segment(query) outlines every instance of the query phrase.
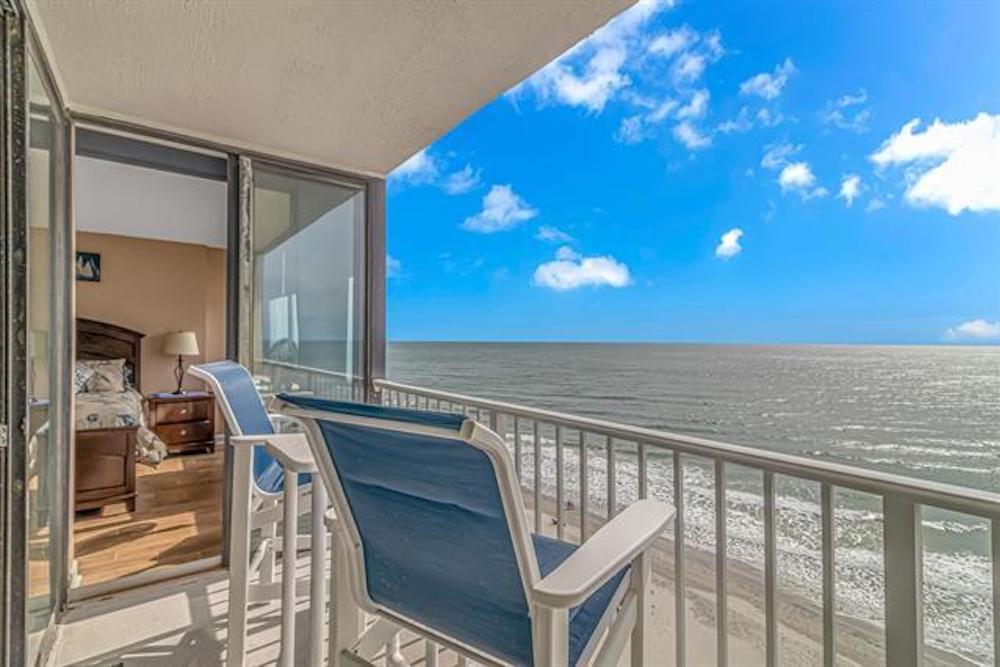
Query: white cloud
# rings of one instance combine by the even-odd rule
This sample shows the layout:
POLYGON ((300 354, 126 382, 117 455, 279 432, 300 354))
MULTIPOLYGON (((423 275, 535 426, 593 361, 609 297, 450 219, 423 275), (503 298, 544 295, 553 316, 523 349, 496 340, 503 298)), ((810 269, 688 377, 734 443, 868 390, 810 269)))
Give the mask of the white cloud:
POLYGON ((692 29, 686 25, 657 36, 648 44, 647 52, 669 58, 691 47, 698 38, 698 33, 692 29))
MULTIPOLYGON (((722 57, 725 53, 719 32, 699 33, 687 25, 649 38, 639 30, 630 40, 627 61, 619 70, 626 73, 630 80, 615 96, 632 111, 622 119, 614 136, 620 143, 635 144, 658 135, 657 126, 670 119, 681 121, 705 117, 708 113, 709 91, 697 85, 708 66, 722 57), (664 78, 672 90, 663 92, 664 78), (640 53, 634 48, 635 44, 644 45, 640 53)), ((700 146, 707 145, 701 131, 696 136, 683 128, 679 133, 700 146)))
POLYGON ((446 178, 442 186, 446 193, 453 195, 463 194, 479 186, 481 182, 481 169, 474 169, 469 163, 462 169, 452 173, 446 178))
POLYGON ((437 160, 429 154, 426 148, 413 155, 395 169, 389 175, 389 179, 394 182, 412 184, 424 184, 432 182, 436 179, 439 173, 439 168, 437 160))
POLYGON ((749 106, 742 106, 737 116, 721 123, 717 126, 717 130, 725 134, 738 133, 746 133, 758 125, 765 128, 780 125, 784 120, 784 116, 779 112, 774 112, 767 108, 760 108, 754 115, 749 106))
POLYGON ((861 192, 861 181, 860 176, 853 174, 847 174, 842 180, 838 197, 843 199, 848 207, 852 206, 853 202, 861 192))
POLYGON ((807 189, 813 186, 816 179, 808 163, 804 162, 797 162, 786 165, 779 174, 778 181, 783 190, 796 190, 807 189))
POLYGON ((667 118, 679 104, 676 100, 668 98, 654 107, 652 111, 646 116, 646 121, 653 123, 658 123, 667 118))
POLYGON ((690 150, 698 150, 706 148, 711 145, 711 137, 704 135, 688 121, 684 121, 673 127, 673 134, 676 140, 690 150))
POLYGON ((765 145, 765 152, 761 161, 761 166, 771 170, 776 170, 784 166, 797 154, 804 148, 801 144, 795 145, 785 142, 765 145))
POLYGON ((616 48, 606 48, 600 50, 591 60, 582 76, 577 76, 568 67, 558 66, 552 69, 552 83, 555 98, 566 105, 585 107, 589 112, 599 113, 617 91, 629 85, 631 79, 621 71, 626 59, 625 50, 616 48))
POLYGON ((570 242, 574 239, 569 234, 555 227, 547 225, 540 226, 536 235, 537 239, 547 242, 556 243, 565 243, 570 242))
POLYGON ((743 250, 740 242, 741 238, 744 234, 743 230, 739 228, 733 228, 722 235, 718 244, 715 249, 715 256, 720 259, 729 259, 737 255, 743 250))
POLYGON ((762 108, 757 111, 756 118, 757 123, 764 127, 774 127, 781 124, 785 119, 784 115, 779 112, 774 112, 767 108, 762 108))
POLYGON ((494 185, 482 200, 482 210, 478 213, 465 219, 462 225, 463 229, 483 233, 491 233, 508 230, 538 215, 538 211, 527 204, 520 196, 515 193, 510 185, 494 185))
POLYGON ((937 119, 922 131, 918 130, 920 119, 911 120, 882 144, 870 158, 878 167, 895 166, 906 166, 907 186, 904 199, 912 205, 941 207, 954 216, 966 210, 980 212, 1000 210, 1000 116, 981 112, 974 118, 965 122, 947 123, 937 119))
POLYGON ((847 93, 836 100, 831 104, 838 108, 844 108, 864 104, 868 98, 867 93, 865 89, 860 89, 857 93, 853 94, 847 93))
POLYGON ((680 119, 695 118, 701 118, 707 112, 710 95, 709 91, 703 88, 694 92, 688 104, 677 110, 676 117, 680 119))
POLYGON ((615 140, 625 144, 635 144, 644 140, 653 134, 654 126, 667 119, 680 103, 673 99, 667 99, 657 104, 652 102, 646 103, 651 110, 646 113, 628 116, 622 120, 615 135, 615 140))
POLYGON ((758 96, 768 100, 772 100, 780 96, 790 76, 797 71, 791 58, 786 58, 784 62, 778 65, 772 73, 762 72, 748 79, 739 86, 741 94, 758 96))
POLYGON ((871 116, 870 110, 862 106, 868 99, 866 90, 862 89, 854 94, 846 94, 835 100, 828 102, 824 110, 820 115, 822 121, 827 124, 831 124, 839 128, 861 133, 868 131, 868 122, 871 116))
POLYGON ((714 61, 719 59, 726 53, 722 43, 721 34, 718 30, 714 30, 703 37, 703 43, 710 58, 714 61))
POLYGON ((671 75, 675 84, 689 83, 698 80, 705 71, 707 64, 707 60, 705 56, 698 53, 688 52, 684 52, 677 59, 671 69, 671 75))
POLYGON ((796 192, 805 200, 826 196, 828 192, 823 186, 814 187, 816 183, 816 178, 807 162, 803 161, 787 164, 780 172, 777 180, 783 192, 791 191, 796 192))
POLYGON ((670 61, 669 76, 675 87, 682 89, 701 79, 708 65, 717 61, 725 54, 720 33, 716 31, 700 34, 687 26, 683 27, 659 36, 651 41, 648 49, 649 53, 670 61))
POLYGON ((474 168, 471 164, 442 178, 442 173, 448 165, 446 160, 432 154, 425 148, 412 156, 389 174, 388 179, 391 183, 402 185, 438 185, 447 193, 453 195, 463 194, 479 186, 481 182, 481 169, 474 168))
POLYGON ((562 246, 557 252, 554 260, 540 264, 534 272, 534 284, 560 291, 565 291, 588 286, 598 287, 605 286, 620 288, 630 285, 632 281, 628 267, 611 256, 595 256, 585 257, 580 255, 567 246, 562 246))
POLYGON ((751 117, 749 107, 743 106, 735 118, 728 119, 719 124, 716 129, 724 134, 739 133, 743 133, 749 131, 753 126, 753 120, 751 117))
POLYGON ((885 206, 885 202, 878 198, 872 198, 865 207, 865 211, 871 213, 883 209, 885 206))
POLYGON ((983 319, 973 319, 949 328, 945 331, 944 338, 947 340, 995 340, 1000 339, 1000 321, 989 322, 983 319))
POLYGON ((624 118, 621 122, 615 136, 616 141, 626 144, 635 144, 640 142, 645 138, 643 117, 640 115, 635 115, 624 118))
POLYGON ((592 113, 600 113, 611 99, 631 85, 631 80, 624 69, 631 53, 637 49, 637 38, 644 25, 661 10, 672 5, 672 1, 640 0, 640 1, 507 93, 514 98, 529 88, 534 92, 539 103, 557 103, 584 108, 592 113))
POLYGON ((402 273, 402 266, 400 261, 387 253, 385 266, 386 270, 386 278, 394 278, 399 277, 402 273))

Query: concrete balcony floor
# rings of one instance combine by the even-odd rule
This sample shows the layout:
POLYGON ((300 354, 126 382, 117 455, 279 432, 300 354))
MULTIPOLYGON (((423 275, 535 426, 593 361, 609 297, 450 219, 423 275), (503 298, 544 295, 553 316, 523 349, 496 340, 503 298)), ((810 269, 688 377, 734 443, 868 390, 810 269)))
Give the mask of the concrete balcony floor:
MULTIPOLYGON (((63 618, 63 626, 49 665, 218 665, 225 664, 228 600, 228 574, 218 570, 76 603, 63 618)), ((761 665, 765 664, 761 573, 730 560, 727 592, 729 662, 735 665, 761 665)), ((693 665, 716 665, 714 555, 686 549, 686 589, 687 663, 693 665)), ((786 664, 822 664, 821 618, 814 602, 785 589, 779 597, 779 658, 786 664)), ((652 640, 652 666, 675 664, 674 625, 673 544, 664 537, 653 549, 652 640)), ((280 602, 274 601, 249 607, 247 665, 269 665, 277 662, 280 646, 280 602)), ((884 664, 882 629, 838 616, 838 665, 884 664)), ((297 608, 296 664, 308 665, 309 600, 300 599, 297 608)), ((424 641, 412 636, 403 636, 404 656, 416 667, 424 664, 424 641)), ((969 664, 953 655, 931 649, 926 653, 927 665, 969 664)), ((567 540, 578 538, 578 517, 571 511, 564 517, 567 540)), ((547 534, 554 532, 555 522, 551 506, 543 506, 542 527, 547 534)), ((309 579, 309 553, 299 554, 297 578, 309 579)), ((443 651, 439 664, 449 667, 457 662, 455 654, 443 651)), ((530 522, 535 519, 530 500, 525 508, 530 522)))
MULTIPOLYGON (((57 646, 48 664, 57 665, 194 666, 225 665, 228 582, 226 572, 220 570, 162 583, 78 603, 66 614, 57 646)), ((280 603, 274 602, 252 606, 249 612, 247 666, 276 664, 280 646, 280 603)), ((688 636, 689 664, 714 664, 715 630, 703 617, 704 611, 711 608, 711 598, 688 594, 688 636)), ((657 577, 654 587, 653 613, 656 630, 653 641, 654 665, 673 665, 673 594, 668 582, 657 577)), ((308 599, 298 603, 296 664, 308 665, 308 599)), ((731 655, 740 655, 740 664, 763 664, 763 654, 755 644, 732 637, 730 641, 731 655)), ((404 656, 416 667, 424 663, 424 641, 412 636, 403 636, 404 656)), ((299 562, 299 577, 308 578, 308 555, 301 555, 299 562)), ((450 652, 442 652, 439 664, 448 666, 456 664, 456 656, 450 652)))

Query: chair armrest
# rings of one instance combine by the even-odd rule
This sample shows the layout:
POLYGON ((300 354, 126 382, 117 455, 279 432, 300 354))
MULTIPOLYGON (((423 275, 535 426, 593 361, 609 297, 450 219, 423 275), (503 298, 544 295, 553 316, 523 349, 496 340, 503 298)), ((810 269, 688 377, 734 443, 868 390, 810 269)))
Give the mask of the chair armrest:
POLYGON ((233 435, 229 436, 228 441, 230 445, 235 446, 260 445, 264 445, 277 434, 259 434, 257 435, 233 435))
POLYGON ((534 601, 552 608, 567 609, 581 604, 609 580, 612 576, 646 550, 660 534, 673 515, 673 511, 665 504, 648 498, 634 503, 602 527, 567 559, 539 583, 534 590, 534 601))
POLYGON ((279 430, 281 426, 293 426, 298 424, 299 422, 290 416, 279 413, 269 413, 268 416, 270 422, 275 429, 279 430))
POLYGON ((230 443, 234 446, 256 445, 261 444, 267 447, 268 451, 277 459, 286 470, 299 473, 315 473, 317 469, 306 435, 302 433, 290 433, 288 434, 271 434, 234 436, 230 438, 230 443))

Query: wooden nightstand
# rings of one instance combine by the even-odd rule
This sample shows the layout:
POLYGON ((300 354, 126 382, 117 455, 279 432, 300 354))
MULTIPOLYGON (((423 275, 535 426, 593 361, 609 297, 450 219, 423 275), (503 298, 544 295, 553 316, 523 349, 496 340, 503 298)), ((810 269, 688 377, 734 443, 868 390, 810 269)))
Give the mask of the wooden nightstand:
POLYGON ((213 394, 202 392, 187 392, 179 395, 163 393, 157 393, 146 396, 149 428, 164 441, 170 454, 179 454, 194 451, 214 452, 215 444, 215 403, 213 394))

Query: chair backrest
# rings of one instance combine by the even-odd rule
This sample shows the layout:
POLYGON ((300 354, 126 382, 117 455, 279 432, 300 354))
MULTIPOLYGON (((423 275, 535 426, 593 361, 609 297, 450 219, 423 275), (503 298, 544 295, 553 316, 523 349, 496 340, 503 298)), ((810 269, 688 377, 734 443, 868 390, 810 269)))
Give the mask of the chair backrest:
POLYGON ((278 409, 305 424, 322 478, 356 550, 351 555, 355 596, 362 605, 411 621, 475 648, 486 646, 510 646, 510 655, 493 656, 517 664, 531 664, 531 625, 527 593, 538 580, 538 568, 523 512, 510 454, 500 437, 465 417, 297 396, 278 395, 278 409))
MULTIPOLYGON (((248 370, 235 361, 226 360, 191 366, 188 371, 212 387, 231 433, 235 435, 270 435, 275 433, 266 409, 248 370)), ((253 472, 254 484, 264 493, 280 493, 283 488, 283 469, 279 462, 270 455, 264 445, 255 446, 253 461, 253 472)))

